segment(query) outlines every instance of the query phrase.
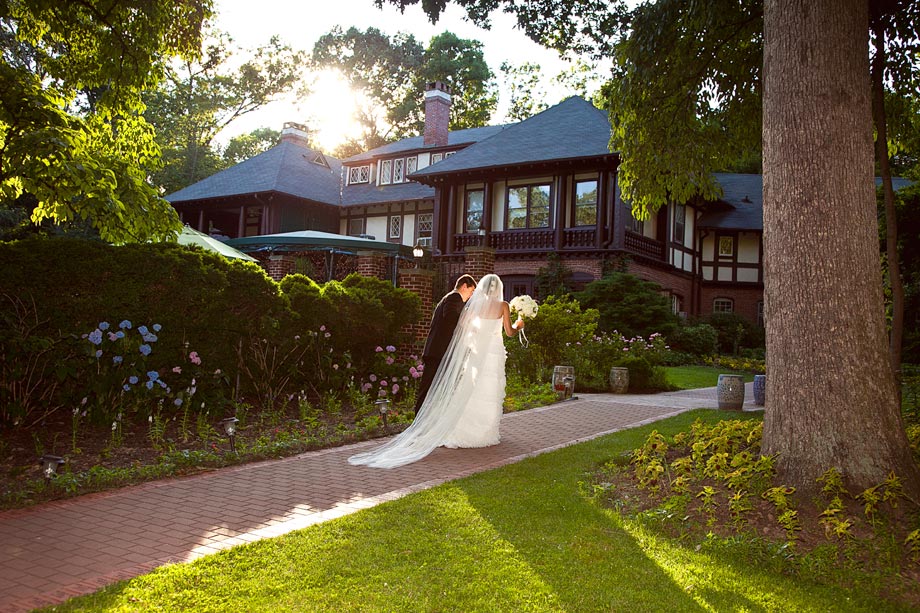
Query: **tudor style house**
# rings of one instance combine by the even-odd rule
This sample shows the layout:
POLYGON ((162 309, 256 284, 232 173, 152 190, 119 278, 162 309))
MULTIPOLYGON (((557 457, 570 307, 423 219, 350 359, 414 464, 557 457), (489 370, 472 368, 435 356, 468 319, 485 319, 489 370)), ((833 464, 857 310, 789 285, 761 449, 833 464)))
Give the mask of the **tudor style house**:
MULTIPOLYGON (((318 248, 315 237, 329 232, 364 239, 363 250, 378 249, 394 262, 392 279, 414 245, 422 246, 449 280, 469 268, 471 253, 504 279, 508 296, 534 292, 534 276, 553 253, 572 272, 571 283, 576 288, 600 277, 611 264, 625 265, 630 272, 659 284, 670 297, 676 313, 704 316, 714 312, 735 312, 763 324, 762 192, 760 175, 716 175, 724 194, 718 201, 672 203, 645 222, 636 221, 620 198, 617 185, 618 154, 609 152, 610 124, 606 114, 576 96, 517 124, 449 131, 450 91, 441 83, 431 83, 425 93, 425 132, 340 161, 309 148, 306 130, 295 124, 286 125, 279 146, 167 197, 186 222, 200 230, 241 240, 235 246, 261 259, 273 275, 269 259, 306 257, 318 248), (304 230, 312 230, 310 245, 301 240, 304 230)), ((341 246, 327 248, 327 252, 346 253, 341 246)))

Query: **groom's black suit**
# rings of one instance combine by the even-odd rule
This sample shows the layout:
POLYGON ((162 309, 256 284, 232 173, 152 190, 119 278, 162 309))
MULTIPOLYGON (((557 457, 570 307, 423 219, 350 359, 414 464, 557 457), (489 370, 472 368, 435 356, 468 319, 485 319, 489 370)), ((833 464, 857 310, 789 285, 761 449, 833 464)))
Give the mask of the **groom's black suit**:
POLYGON ((417 414, 428 392, 435 375, 452 337, 464 305, 463 299, 458 291, 454 290, 444 296, 436 307, 433 314, 429 332, 422 356, 424 366, 423 373, 418 389, 415 410, 417 414))

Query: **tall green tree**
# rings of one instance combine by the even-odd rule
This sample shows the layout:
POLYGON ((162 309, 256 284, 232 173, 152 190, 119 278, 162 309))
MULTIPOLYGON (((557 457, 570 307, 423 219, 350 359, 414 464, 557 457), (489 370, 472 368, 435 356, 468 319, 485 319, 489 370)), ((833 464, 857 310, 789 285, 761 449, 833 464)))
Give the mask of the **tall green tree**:
POLYGON ((0 196, 7 204, 27 195, 35 202, 30 217, 37 224, 47 220, 58 224, 87 220, 104 240, 116 242, 139 241, 168 236, 180 228, 177 214, 146 179, 158 162, 159 152, 151 126, 143 118, 142 92, 157 86, 169 56, 194 57, 199 51, 201 25, 211 13, 211 0, 149 0, 140 11, 132 0, 83 0, 79 2, 0 0, 0 42, 3 56, 0 71, 0 196))
MULTIPOLYGON (((538 0, 530 3, 490 0, 457 0, 480 23, 499 5, 530 21, 523 26, 534 39, 569 49, 605 47, 595 32, 610 36, 616 68, 608 88, 615 143, 621 143, 623 191, 642 212, 673 200, 718 193, 708 172, 727 155, 712 142, 734 149, 755 147, 760 137, 757 120, 763 108, 765 286, 769 396, 764 435, 764 451, 777 454, 781 478, 807 491, 815 490, 815 478, 832 465, 842 470, 851 486, 860 489, 880 484, 893 469, 911 496, 920 498, 920 474, 907 446, 885 337, 875 214, 868 35, 869 17, 867 0, 767 0, 765 7, 756 2, 693 2, 689 0, 660 0, 628 10, 619 2, 612 8, 604 1, 538 0), (593 10, 598 26, 592 31, 580 27, 593 10), (761 55, 769 102, 762 104, 761 55)), ((446 4, 441 1, 423 5, 432 17, 446 4)), ((401 7, 419 0, 390 0, 401 7)))
POLYGON ((156 129, 157 141, 163 151, 164 167, 153 175, 154 182, 168 194, 200 180, 229 165, 212 144, 218 133, 239 118, 260 108, 295 88, 300 82, 299 73, 304 62, 304 54, 283 43, 276 37, 251 52, 236 47, 228 33, 209 31, 200 57, 171 63, 166 67, 164 82, 145 96, 147 107, 144 115, 156 129), (237 67, 237 60, 242 57, 244 61, 237 67))
POLYGON ((356 119, 363 129, 359 142, 346 144, 348 151, 369 149, 400 138, 420 134, 424 124, 423 92, 426 82, 442 81, 452 89, 450 129, 459 129, 486 125, 498 102, 493 76, 484 59, 481 42, 459 38, 448 31, 433 37, 425 49, 412 35, 399 33, 391 37, 372 27, 364 31, 352 27, 344 32, 337 27, 319 39, 313 48, 313 64, 315 69, 334 69, 340 71, 354 91, 367 101, 358 111, 356 119))

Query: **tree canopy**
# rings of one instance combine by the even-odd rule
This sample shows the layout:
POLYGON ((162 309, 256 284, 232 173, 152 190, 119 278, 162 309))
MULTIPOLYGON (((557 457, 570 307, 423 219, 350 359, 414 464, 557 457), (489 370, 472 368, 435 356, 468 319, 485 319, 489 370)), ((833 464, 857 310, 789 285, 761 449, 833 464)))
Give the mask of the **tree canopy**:
POLYGON ((167 58, 174 56, 193 58, 199 51, 201 26, 211 13, 211 0, 152 0, 139 9, 136 2, 125 0, 84 0, 80 2, 0 0, 0 40, 3 56, 0 75, 0 196, 7 204, 28 195, 35 204, 30 217, 35 224, 47 220, 60 223, 88 220, 104 240, 115 242, 141 241, 170 235, 178 229, 178 216, 148 180, 148 173, 158 163, 159 153, 152 127, 143 118, 142 92, 155 86, 163 75, 167 58))
POLYGON ((424 124, 423 92, 426 82, 442 81, 452 89, 450 129, 460 129, 485 125, 498 103, 493 76, 484 59, 481 42, 459 38, 448 31, 433 37, 425 49, 411 34, 399 33, 391 37, 374 28, 365 30, 335 28, 316 42, 313 51, 313 64, 316 69, 338 69, 354 90, 368 101, 357 113, 363 132, 360 142, 347 144, 345 153, 369 149, 393 140, 420 133, 424 124))
MULTIPOLYGON (((237 48, 229 34, 217 31, 208 31, 201 56, 168 63, 165 68, 165 77, 159 86, 144 96, 147 107, 144 115, 156 130, 156 139, 163 152, 163 168, 153 174, 153 181, 168 194, 226 168, 230 164, 212 146, 213 139, 220 131, 239 118, 262 107, 299 84, 299 71, 304 61, 304 54, 293 50, 274 36, 268 43, 248 52, 237 48), (241 55, 245 60, 237 67, 233 65, 241 55)), ((259 136, 248 137, 248 150, 253 150, 252 145, 261 140, 259 136)))

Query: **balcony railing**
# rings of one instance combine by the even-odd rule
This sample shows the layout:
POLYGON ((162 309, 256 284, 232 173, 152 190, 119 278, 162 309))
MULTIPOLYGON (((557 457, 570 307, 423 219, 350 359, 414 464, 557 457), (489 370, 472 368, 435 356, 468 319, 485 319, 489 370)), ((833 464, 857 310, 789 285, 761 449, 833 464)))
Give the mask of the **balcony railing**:
POLYGON ((626 249, 640 255, 643 255, 654 259, 665 260, 665 248, 663 243, 640 234, 627 230, 625 233, 625 245, 626 249))
MULTIPOLYGON (((464 247, 486 245, 501 253, 526 252, 543 252, 556 250, 554 229, 534 229, 493 232, 486 237, 475 234, 459 234, 454 236, 454 253, 462 253, 464 247)), ((626 249, 640 255, 663 261, 665 257, 664 245, 658 241, 627 230, 625 238, 626 249)), ((596 246, 596 236, 594 228, 568 228, 563 230, 562 250, 594 250, 596 246)))

